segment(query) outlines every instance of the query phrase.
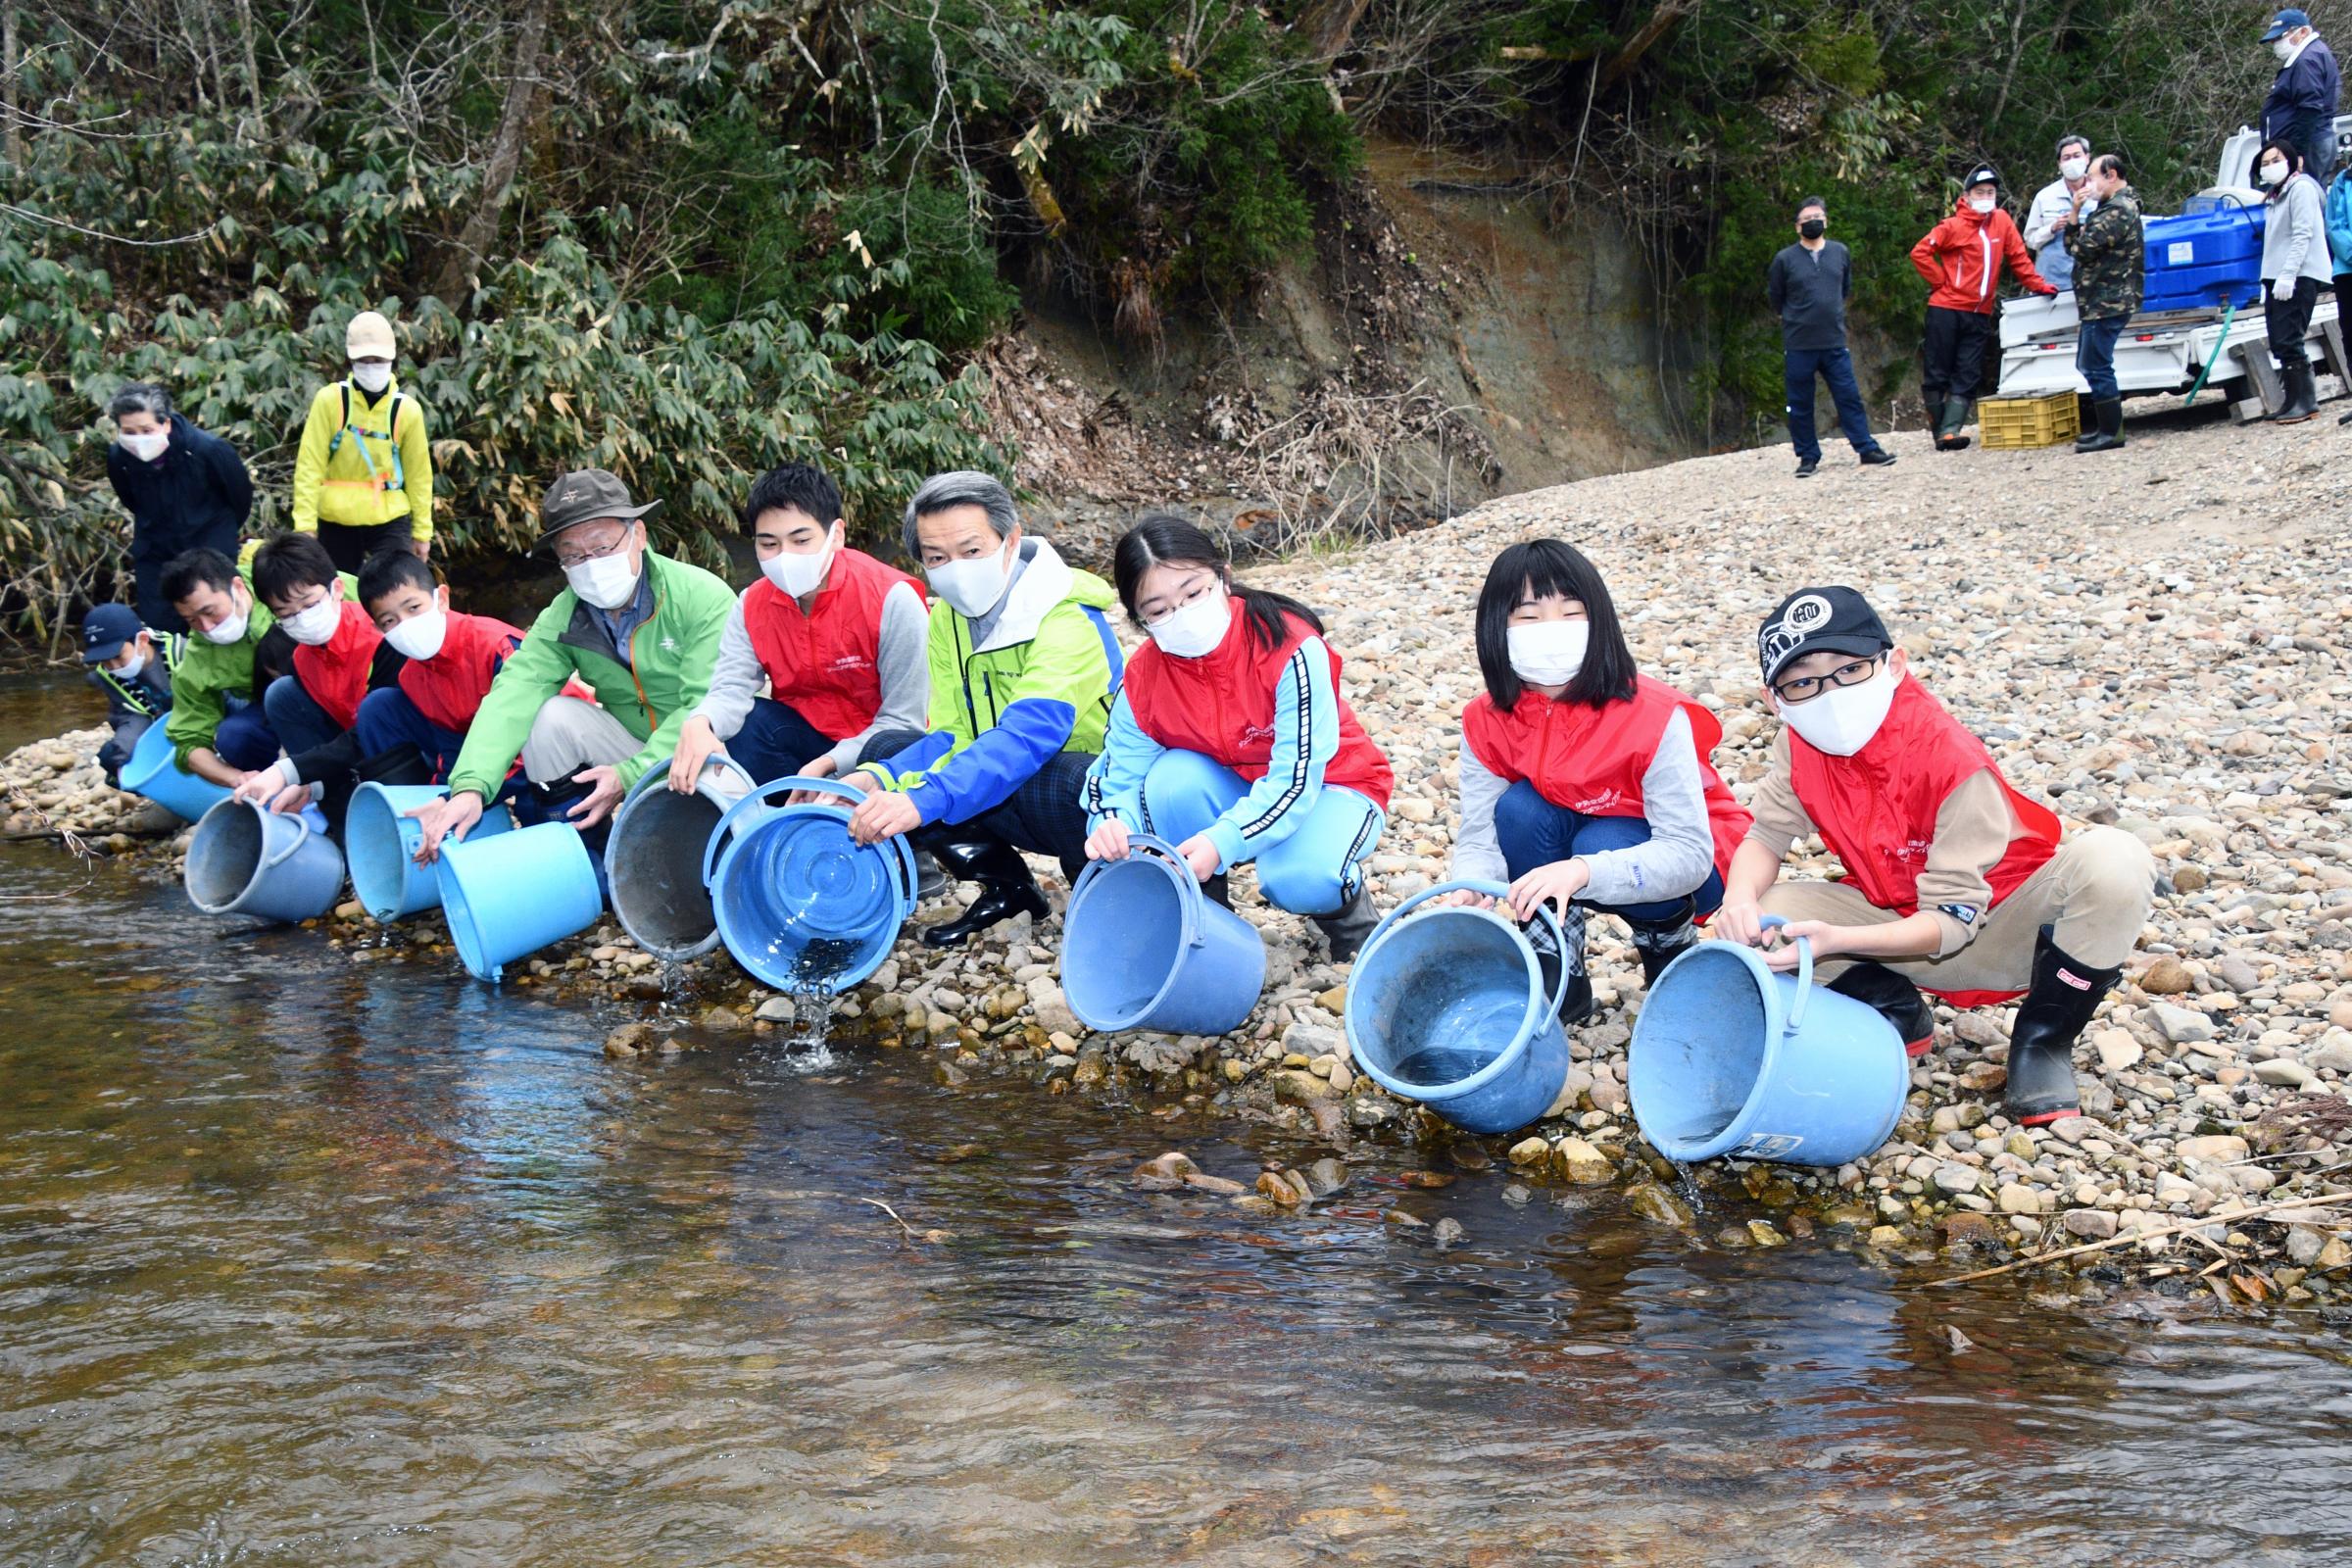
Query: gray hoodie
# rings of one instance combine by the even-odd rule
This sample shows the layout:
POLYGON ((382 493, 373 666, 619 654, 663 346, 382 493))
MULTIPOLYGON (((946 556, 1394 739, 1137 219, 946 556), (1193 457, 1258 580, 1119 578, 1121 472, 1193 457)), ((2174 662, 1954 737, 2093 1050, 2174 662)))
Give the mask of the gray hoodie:
POLYGON ((2266 282, 2282 277, 2311 277, 2325 287, 2332 282, 2333 274, 2325 231, 2323 191, 2315 179, 2299 172, 2288 178, 2278 196, 2269 204, 2260 274, 2266 282))

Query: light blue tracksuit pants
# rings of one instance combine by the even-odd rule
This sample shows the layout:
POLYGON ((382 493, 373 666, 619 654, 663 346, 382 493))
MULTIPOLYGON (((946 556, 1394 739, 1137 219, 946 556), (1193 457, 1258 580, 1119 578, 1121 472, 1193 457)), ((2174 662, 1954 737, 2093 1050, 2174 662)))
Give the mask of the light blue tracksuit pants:
MULTIPOLYGON (((1327 916, 1341 911, 1363 884, 1362 860, 1369 855, 1385 825, 1385 812, 1363 794, 1327 783, 1308 806, 1297 827, 1254 857, 1260 891, 1275 906, 1306 916, 1327 916)), ((1154 760, 1144 782, 1145 805, 1156 834, 1177 844, 1206 828, 1247 794, 1250 786, 1237 772, 1198 753, 1171 749, 1154 760)))

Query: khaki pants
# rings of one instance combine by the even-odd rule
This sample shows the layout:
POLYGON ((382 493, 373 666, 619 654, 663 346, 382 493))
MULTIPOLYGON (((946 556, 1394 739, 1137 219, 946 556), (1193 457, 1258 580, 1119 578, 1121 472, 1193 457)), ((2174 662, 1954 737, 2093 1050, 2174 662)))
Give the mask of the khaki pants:
POLYGON ((615 764, 635 756, 645 745, 607 710, 573 697, 559 696, 546 701, 537 714, 520 755, 526 776, 536 784, 559 782, 585 767, 615 764))
MULTIPOLYGON (((1879 960, 1924 989, 1939 993, 2023 992, 2031 985, 2037 939, 2043 926, 2053 927, 2053 945, 2084 967, 2119 968, 2133 948, 2153 904, 2155 870, 2151 853, 2134 837, 2118 829, 2094 826, 2066 839, 2053 858, 1984 917, 1976 940, 1948 956, 1879 960)), ((1903 916, 1873 905, 1851 884, 1813 881, 1778 882, 1760 901, 1762 911, 1788 918, 1853 926, 1889 924, 1903 916)), ((1816 967, 1819 980, 1834 980, 1857 959, 1833 957, 1816 967)))

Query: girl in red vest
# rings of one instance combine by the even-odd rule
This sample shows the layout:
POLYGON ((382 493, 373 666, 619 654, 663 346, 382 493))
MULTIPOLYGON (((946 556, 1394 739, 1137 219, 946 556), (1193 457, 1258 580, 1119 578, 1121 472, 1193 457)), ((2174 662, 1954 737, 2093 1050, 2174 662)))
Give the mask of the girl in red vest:
POLYGON ((809 465, 792 463, 758 479, 743 511, 763 576, 742 594, 721 634, 717 661, 707 695, 682 729, 668 776, 671 789, 690 793, 706 759, 721 750, 760 783, 787 776, 844 777, 865 760, 892 757, 923 738, 929 710, 928 607, 917 580, 848 545, 839 490, 826 474, 809 465))
MULTIPOLYGON (((1544 956, 1569 970, 1559 1015, 1570 1024, 1589 1016, 1594 1004, 1583 951, 1586 910, 1611 912, 1628 923, 1647 980, 1694 941, 1693 922, 1711 912, 1723 894, 1723 873, 1749 821, 1710 763, 1721 727, 1706 708, 1638 671, 1609 594, 1592 563, 1561 540, 1544 539, 1509 546, 1493 563, 1478 601, 1474 637, 1487 690, 1463 710, 1459 813, 1451 875, 1511 884, 1508 902, 1519 920, 1532 920, 1541 905, 1554 905, 1570 943, 1566 955, 1544 956)), ((1477 894, 1460 892, 1447 902, 1492 904, 1477 894)))
POLYGON ((1274 906, 1313 918, 1325 934, 1335 962, 1350 959, 1376 923, 1361 867, 1385 824, 1393 772, 1338 691, 1342 663, 1312 610, 1283 596, 1235 586, 1223 554, 1205 532, 1179 517, 1152 514, 1120 539, 1114 555, 1114 580, 1121 602, 1150 639, 1128 663, 1101 753, 1087 772, 1082 797, 1089 815, 1088 858, 1120 859, 1128 854, 1130 832, 1144 831, 1174 842, 1195 876, 1224 903, 1224 879, 1234 865, 1254 860, 1261 892, 1274 906))
POLYGON ((1810 941, 1818 979, 1887 1015, 1913 1056, 1930 1049, 1935 1021, 1919 991, 1922 986, 1961 1008, 2023 997, 2012 1027, 2005 1102, 2011 1117, 2028 1126, 2079 1115, 2071 1051, 2130 955, 2153 903, 2154 860, 2137 838, 2099 826, 2062 840, 2058 817, 2009 785, 1985 748, 1920 685, 1870 605, 1851 587, 1800 589, 1775 609, 1758 637, 1766 698, 1786 722, 1769 773, 1752 801, 1756 822, 1735 857, 1715 933, 1762 949, 1774 968, 1796 967, 1796 937, 1810 941), (1794 843, 1815 831, 1844 866, 1844 881, 1779 881, 1782 860, 1794 843), (1768 912, 1790 922, 1780 929, 1760 926, 1768 912))

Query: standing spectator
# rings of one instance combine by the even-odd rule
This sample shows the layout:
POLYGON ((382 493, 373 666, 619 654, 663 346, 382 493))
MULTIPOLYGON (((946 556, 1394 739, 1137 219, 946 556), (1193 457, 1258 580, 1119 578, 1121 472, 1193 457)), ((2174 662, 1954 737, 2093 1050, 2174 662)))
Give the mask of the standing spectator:
POLYGON ((249 515, 253 491, 248 471, 234 448, 173 412, 169 395, 161 385, 133 381, 119 388, 107 406, 119 433, 108 453, 108 474, 116 494, 132 515, 132 560, 138 614, 145 627, 177 634, 189 629, 161 591, 166 564, 186 551, 206 548, 234 558, 239 534, 249 515))
POLYGON ((318 534, 338 571, 353 574, 378 549, 404 547, 427 557, 432 537, 432 474, 425 412, 416 399, 399 390, 391 371, 396 349, 392 326, 382 315, 368 310, 354 317, 346 331, 350 377, 324 386, 315 396, 304 426, 294 471, 292 520, 294 531, 318 534))
POLYGON ((2089 387, 2098 427, 2077 441, 2077 452, 2102 452, 2123 447, 2121 395, 2113 367, 2115 349, 2125 325, 2142 301, 2144 261, 2141 212, 2118 155, 2108 154, 2096 158, 2061 230, 2075 266, 2074 275, 2080 318, 2077 366, 2089 387))
POLYGON ((1968 174, 1953 213, 1934 227, 1910 252, 1914 268, 1931 287, 1923 348, 1923 396, 1937 451, 1958 451, 1970 444, 1959 432, 1970 421, 1998 305, 1997 285, 2004 268, 2030 291, 2049 297, 2058 292, 2035 269, 2015 222, 1998 205, 1999 175, 1990 165, 1979 165, 1968 174))
POLYGON ((2305 340, 2320 288, 2333 279, 2325 231, 2324 196, 2316 180, 2302 171, 2300 153, 2282 137, 2267 141, 2256 155, 2256 174, 2267 191, 2271 211, 2265 227, 2261 273, 2268 290, 2265 305, 2269 348, 2278 361, 2286 401, 2270 417, 2279 423, 2303 423, 2317 415, 2316 378, 2308 361, 2305 340))
POLYGON ((1810 477, 1817 471, 1821 456, 1814 416, 1816 375, 1828 380, 1841 429, 1864 465, 1881 466, 1894 462, 1871 434, 1846 341, 1845 306, 1851 292, 1852 271, 1849 251, 1841 243, 1826 238, 1826 201, 1816 196, 1803 199, 1794 218, 1799 239, 1777 254, 1768 270, 1767 293, 1783 326, 1787 418, 1799 464, 1796 477, 1810 477))
MULTIPOLYGON (((2324 221, 2334 273, 2334 288, 2339 323, 2347 321, 2347 307, 2352 305, 2352 131, 2338 137, 2338 169, 2328 188, 2324 210, 2324 221)), ((2338 418, 2341 425, 2352 425, 2352 412, 2338 418)))
POLYGON ((2061 137, 2055 148, 2060 177, 2037 192, 2029 210, 2023 235, 2042 275, 2061 290, 2074 286, 2075 263, 2064 242, 2065 232, 2076 220, 2077 198, 2088 178, 2091 149, 2086 137, 2071 134, 2061 137))
POLYGON ((2278 11, 2264 37, 2281 64, 2264 103, 2260 129, 2266 141, 2284 141, 2299 153, 2306 172, 2320 180, 2329 173, 2335 149, 2333 130, 2340 86, 2339 68, 2328 44, 2318 35, 2304 10, 2290 8, 2278 11))

